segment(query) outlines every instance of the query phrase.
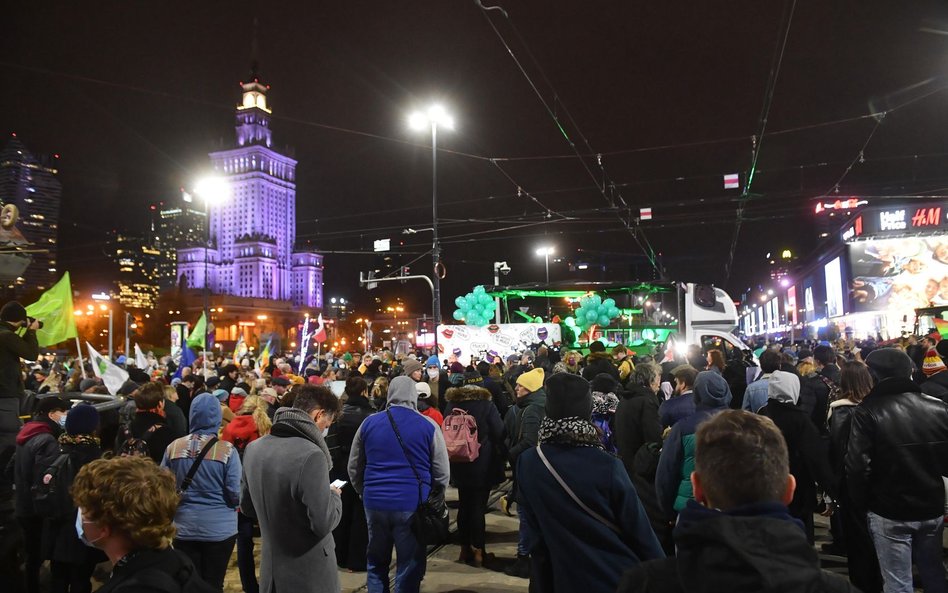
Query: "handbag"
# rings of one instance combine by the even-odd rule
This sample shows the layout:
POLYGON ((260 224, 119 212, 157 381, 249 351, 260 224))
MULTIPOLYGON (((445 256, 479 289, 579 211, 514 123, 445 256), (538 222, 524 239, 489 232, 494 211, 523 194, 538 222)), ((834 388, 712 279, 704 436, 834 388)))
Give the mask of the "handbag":
POLYGON ((423 545, 439 545, 447 541, 449 533, 449 518, 448 511, 445 501, 445 488, 439 484, 432 484, 426 501, 422 498, 423 482, 415 466, 403 441, 396 423, 390 410, 385 410, 400 446, 418 483, 418 498, 419 502, 412 519, 411 531, 423 545))

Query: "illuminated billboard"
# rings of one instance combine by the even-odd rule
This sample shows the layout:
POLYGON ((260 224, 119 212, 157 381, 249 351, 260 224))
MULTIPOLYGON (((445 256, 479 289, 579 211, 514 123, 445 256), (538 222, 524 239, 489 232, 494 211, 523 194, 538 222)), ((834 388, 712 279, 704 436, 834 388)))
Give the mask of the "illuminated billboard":
POLYGON ((827 302, 826 314, 828 318, 838 317, 844 314, 844 306, 843 301, 844 297, 841 268, 841 258, 837 257, 824 266, 824 271, 827 302))
POLYGON ((855 312, 874 311, 896 311, 906 313, 918 307, 948 305, 948 234, 935 236, 861 241, 849 244, 849 258, 852 277, 850 284, 850 297, 855 312))

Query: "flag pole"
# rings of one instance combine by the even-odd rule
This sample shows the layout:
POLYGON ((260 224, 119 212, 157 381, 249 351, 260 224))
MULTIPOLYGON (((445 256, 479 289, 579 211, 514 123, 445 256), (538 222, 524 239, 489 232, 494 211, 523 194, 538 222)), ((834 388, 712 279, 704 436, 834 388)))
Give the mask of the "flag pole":
POLYGON ((75 338, 77 348, 77 352, 82 379, 86 379, 86 373, 85 373, 83 360, 81 352, 81 348, 79 339, 77 334, 75 338))

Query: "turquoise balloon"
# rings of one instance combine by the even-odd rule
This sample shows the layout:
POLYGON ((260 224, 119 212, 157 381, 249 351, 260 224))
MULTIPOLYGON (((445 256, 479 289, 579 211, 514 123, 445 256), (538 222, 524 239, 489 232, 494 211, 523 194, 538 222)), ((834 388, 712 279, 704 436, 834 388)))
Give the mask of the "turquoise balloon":
POLYGON ((604 315, 599 317, 597 321, 600 326, 608 326, 610 321, 609 317, 608 317, 604 315))
POLYGON ((460 296, 455 299, 455 305, 459 308, 463 308, 466 303, 466 301, 464 297, 460 296))
POLYGON ((610 309, 615 306, 615 300, 611 298, 606 298, 602 303, 606 308, 610 308, 610 309))
POLYGON ((465 317, 463 312, 459 309, 455 310, 453 314, 453 318, 458 321, 462 321, 465 317))

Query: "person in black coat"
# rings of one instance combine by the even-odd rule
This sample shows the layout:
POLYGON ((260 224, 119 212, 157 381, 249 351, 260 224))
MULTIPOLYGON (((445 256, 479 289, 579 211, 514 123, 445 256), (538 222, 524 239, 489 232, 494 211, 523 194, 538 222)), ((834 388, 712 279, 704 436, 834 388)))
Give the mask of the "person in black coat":
POLYGON ((538 446, 522 453, 516 469, 520 493, 519 503, 530 527, 531 591, 542 593, 614 593, 625 568, 646 560, 665 557, 631 481, 620 461, 604 451, 595 426, 591 423, 592 403, 590 384, 581 377, 566 373, 556 373, 547 380, 546 416, 541 424, 538 446), (584 506, 578 505, 573 496, 579 498, 584 506))
MULTIPOLYGON (((333 468, 330 472, 330 479, 349 481, 347 466, 353 440, 361 425, 367 417, 374 413, 375 409, 368 398, 368 387, 366 382, 360 375, 347 378, 344 394, 344 400, 341 417, 330 427, 326 440, 333 463, 333 468)), ((336 561, 338 566, 352 571, 361 572, 367 570, 366 551, 368 544, 368 528, 362 501, 355 489, 348 485, 341 488, 342 513, 339 523, 333 532, 336 549, 336 561)))
MULTIPOLYGON (((106 560, 106 556, 100 551, 85 545, 79 540, 75 527, 75 506, 65 518, 52 519, 47 522, 44 537, 44 557, 50 560, 51 577, 50 586, 51 593, 86 593, 91 591, 91 577, 97 564, 106 560)), ((59 438, 61 453, 69 454, 74 473, 64 472, 61 476, 72 478, 85 465, 103 456, 99 439, 96 434, 99 426, 99 413, 93 405, 81 404, 68 411, 64 432, 59 438)), ((72 480, 60 482, 60 486, 68 490, 72 485, 72 480)))
POLYGON ((126 441, 131 438, 146 440, 149 457, 160 464, 168 444, 185 434, 176 433, 165 416, 164 409, 165 404, 163 386, 157 383, 148 383, 140 388, 134 396, 135 406, 135 413, 126 430, 120 431, 116 438, 115 451, 120 452, 126 441))
POLYGON ((836 363, 836 352, 831 346, 819 345, 814 349, 813 354, 814 361, 817 371, 816 375, 802 380, 799 398, 797 405, 808 415, 821 436, 826 437, 828 433, 827 420, 831 386, 839 386, 840 370, 836 363))
POLYGON ((595 341, 590 344, 589 349, 590 353, 586 359, 586 364, 582 372, 582 377, 588 381, 590 381, 601 373, 606 373, 612 375, 618 382, 619 378, 618 369, 614 363, 611 355, 605 351, 605 346, 600 341, 595 341))
POLYGON ((618 587, 618 593, 706 593, 723 591, 769 593, 794 591, 816 593, 857 592, 843 577, 821 570, 816 552, 806 539, 800 521, 789 514, 786 505, 792 498, 796 484, 790 470, 787 446, 780 432, 769 419, 743 410, 725 410, 713 416, 701 425, 696 434, 695 469, 691 476, 695 500, 689 500, 680 514, 674 533, 677 556, 645 562, 626 571, 618 587))
POLYGON ((654 363, 640 363, 632 373, 626 391, 622 393, 615 415, 615 438, 619 456, 625 466, 630 477, 634 475, 634 459, 640 448, 647 443, 662 444, 662 429, 659 417, 659 400, 657 394, 660 384, 660 367, 654 363))
POLYGON ((458 543, 462 546, 458 562, 467 562, 476 567, 482 566, 485 558, 485 517, 488 497, 492 486, 503 481, 504 458, 501 454, 504 437, 504 426, 489 391, 476 385, 468 385, 461 387, 451 388, 446 391, 445 426, 456 416, 466 414, 473 416, 477 425, 477 439, 480 446, 478 457, 473 462, 451 462, 451 477, 458 491, 459 504, 458 515, 458 543))
POLYGON ((757 413, 771 418, 784 436, 790 456, 790 472, 796 477, 796 491, 788 507, 790 514, 803 522, 808 541, 812 544, 814 540, 813 514, 816 510, 817 482, 833 499, 837 498, 836 482, 829 464, 829 456, 826 444, 807 414, 796 405, 800 394, 800 381, 797 375, 783 371, 775 371, 770 377, 768 387, 768 403, 757 413))

